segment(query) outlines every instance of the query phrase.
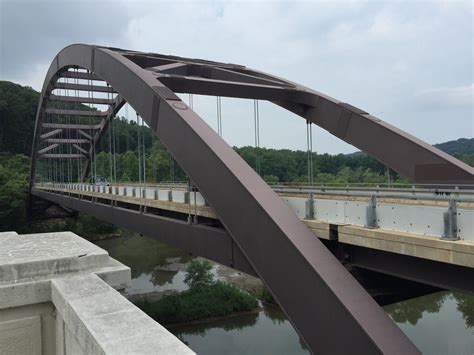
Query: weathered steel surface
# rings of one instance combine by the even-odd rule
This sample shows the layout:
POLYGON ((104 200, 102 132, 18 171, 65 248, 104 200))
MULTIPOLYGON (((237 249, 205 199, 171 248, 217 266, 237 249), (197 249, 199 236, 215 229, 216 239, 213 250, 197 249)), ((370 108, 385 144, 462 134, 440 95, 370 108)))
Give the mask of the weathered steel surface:
MULTIPOLYGON (((318 122, 325 128, 355 145, 364 147, 371 137, 363 134, 353 124, 361 121, 362 127, 368 127, 365 121, 376 122, 369 117, 325 96, 282 80, 235 65, 167 56, 140 53, 87 45, 72 45, 62 50, 54 60, 47 74, 40 99, 35 130, 35 137, 42 127, 45 105, 58 77, 70 68, 77 67, 90 70, 99 78, 111 85, 143 118, 216 211, 220 220, 241 252, 281 305, 300 334, 314 353, 344 354, 348 351, 367 354, 407 354, 418 353, 417 349, 339 262, 254 171, 194 112, 175 95, 173 91, 161 82, 163 75, 147 68, 178 62, 196 65, 203 78, 191 87, 197 90, 202 84, 210 94, 214 84, 216 72, 223 76, 226 70, 233 81, 238 79, 239 73, 246 77, 237 84, 222 84, 214 94, 223 96, 238 93, 243 95, 250 90, 254 96, 260 95, 260 89, 269 91, 267 99, 274 100, 305 117, 318 122), (273 81, 272 85, 247 83, 251 80, 273 81)), ((428 181, 472 181, 472 172, 460 163, 421 142, 415 142, 411 136, 402 135, 383 124, 378 124, 378 136, 402 137, 393 144, 409 145, 409 153, 399 171, 410 177, 425 177, 414 173, 418 166, 427 162, 435 167, 428 181), (454 178, 446 177, 446 166, 454 178)), ((32 157, 32 184, 34 184, 37 137, 35 140, 32 157)), ((384 158, 385 148, 381 147, 381 154, 370 144, 367 151, 375 156, 384 158)), ((397 163, 390 159, 385 163, 396 168, 397 163)), ((135 222, 131 228, 140 228, 135 222)), ((167 231, 172 235, 173 231, 171 227, 167 231)), ((225 76, 216 80, 225 81, 225 76)), ((268 93, 263 91, 262 98, 268 93)))

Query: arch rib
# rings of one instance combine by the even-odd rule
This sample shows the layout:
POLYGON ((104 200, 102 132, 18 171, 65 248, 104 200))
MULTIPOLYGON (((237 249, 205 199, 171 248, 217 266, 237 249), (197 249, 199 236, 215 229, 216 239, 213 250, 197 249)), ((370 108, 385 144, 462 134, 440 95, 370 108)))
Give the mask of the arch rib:
MULTIPOLYGON (((144 68, 177 61, 176 57, 167 57, 78 44, 67 47, 58 54, 47 73, 40 101, 35 128, 35 142, 33 146, 31 184, 34 184, 34 167, 36 159, 36 147, 46 100, 52 88, 52 83, 58 72, 72 66, 91 70, 97 78, 104 80, 140 114, 215 210, 221 222, 258 275, 269 288, 311 350, 318 353, 345 354, 349 348, 353 353, 376 354, 418 354, 417 349, 339 262, 294 214, 291 210, 243 160, 194 112, 175 95, 171 89, 163 84, 163 76, 144 68)), ((337 110, 325 109, 322 99, 337 105, 327 98, 293 88, 280 79, 256 72, 252 72, 241 66, 183 59, 186 63, 191 62, 205 66, 214 65, 230 70, 283 83, 281 90, 287 93, 277 103, 297 113, 321 120, 336 114, 337 130, 341 122, 345 137, 350 127, 358 118, 351 115, 364 115, 339 104, 337 110)), ((454 164, 458 169, 463 170, 463 166, 454 164)), ((172 82, 168 81, 173 90, 172 82)))

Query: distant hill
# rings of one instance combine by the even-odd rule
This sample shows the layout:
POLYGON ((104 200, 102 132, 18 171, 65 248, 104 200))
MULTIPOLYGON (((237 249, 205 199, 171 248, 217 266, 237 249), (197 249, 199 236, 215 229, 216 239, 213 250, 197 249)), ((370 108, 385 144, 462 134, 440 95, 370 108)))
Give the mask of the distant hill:
POLYGON ((449 154, 453 155, 458 154, 456 155, 463 154, 474 154, 474 138, 459 138, 459 139, 446 142, 437 144, 434 144, 435 147, 449 154))
MULTIPOLYGON (((30 87, 24 87, 15 83, 0 80, 0 152, 21 153, 30 156, 38 99, 40 94, 30 87)), ((373 161, 369 162, 368 157, 361 151, 345 155, 341 154, 333 156, 334 166, 330 169, 322 169, 323 172, 334 173, 342 166, 349 166, 354 167, 358 164, 370 168, 375 171, 383 171, 384 166, 373 161), (353 157, 358 159, 345 160, 353 157), (337 158, 341 160, 336 163, 337 158)), ((437 144, 434 146, 463 160, 468 159, 469 165, 474 159, 474 138, 460 138, 460 139, 437 144)), ((117 138, 119 143, 119 152, 124 152, 132 147, 136 147, 135 135, 136 129, 135 123, 122 120, 118 122, 117 138)), ((151 148, 153 141, 151 133, 146 130, 146 145, 147 149, 151 148)), ((268 150, 284 154, 285 150, 275 150, 268 150)), ((237 150, 243 154, 246 147, 237 150)), ((293 160, 299 160, 293 156, 293 160)), ((89 108, 85 105, 84 110, 89 108)))
POLYGON ((30 155, 33 135, 36 111, 38 103, 39 93, 29 87, 25 87, 8 81, 0 81, 0 152, 22 153, 20 154, 30 155))
MULTIPOLYGON (((434 144, 433 146, 451 155, 467 155, 474 154, 474 138, 458 138, 460 139, 448 141, 443 143, 434 144)), ((348 154, 348 156, 358 156, 363 155, 366 153, 359 151, 352 153, 348 154)))

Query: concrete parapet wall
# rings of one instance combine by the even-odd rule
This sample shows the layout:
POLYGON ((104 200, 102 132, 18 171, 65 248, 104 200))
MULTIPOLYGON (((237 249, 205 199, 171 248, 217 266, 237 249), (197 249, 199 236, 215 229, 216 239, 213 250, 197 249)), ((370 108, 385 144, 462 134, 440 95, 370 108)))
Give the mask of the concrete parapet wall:
POLYGON ((130 281, 130 269, 110 257, 106 251, 70 232, 22 235, 12 232, 0 233, 0 354, 151 354, 193 354, 191 350, 159 324, 145 314, 126 299, 116 289, 123 289, 130 281))

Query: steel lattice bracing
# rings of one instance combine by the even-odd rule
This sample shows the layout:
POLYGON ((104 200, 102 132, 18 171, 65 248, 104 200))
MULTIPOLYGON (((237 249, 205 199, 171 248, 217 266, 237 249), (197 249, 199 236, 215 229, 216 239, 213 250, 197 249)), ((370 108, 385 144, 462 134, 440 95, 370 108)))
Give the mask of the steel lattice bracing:
MULTIPOLYGON (((323 245, 250 167, 203 121, 175 93, 188 93, 267 100, 298 114, 375 157, 393 169, 417 182, 462 184, 474 182, 473 169, 438 150, 354 107, 293 83, 237 65, 85 45, 72 45, 61 51, 54 60, 46 76, 38 109, 32 155, 31 186, 34 194, 35 170, 39 159, 86 159, 83 177, 87 172, 94 146, 100 141, 111 119, 124 103, 128 102, 140 115, 169 151, 214 209, 238 252, 269 288, 311 350, 320 353, 346 353, 349 348, 355 353, 373 354, 380 353, 417 353, 417 349, 323 245), (89 103, 107 105, 103 111, 86 110, 78 105, 89 103), (86 91, 88 95, 70 97, 61 94, 61 90, 86 91)), ((194 228, 162 219, 161 223, 166 226, 168 240, 190 238, 188 234, 221 238, 212 228, 194 228)), ((87 211, 94 213, 94 204, 88 204, 87 211)), ((125 219, 126 212, 119 210, 125 219)), ((138 212, 130 211, 131 217, 138 212)))

